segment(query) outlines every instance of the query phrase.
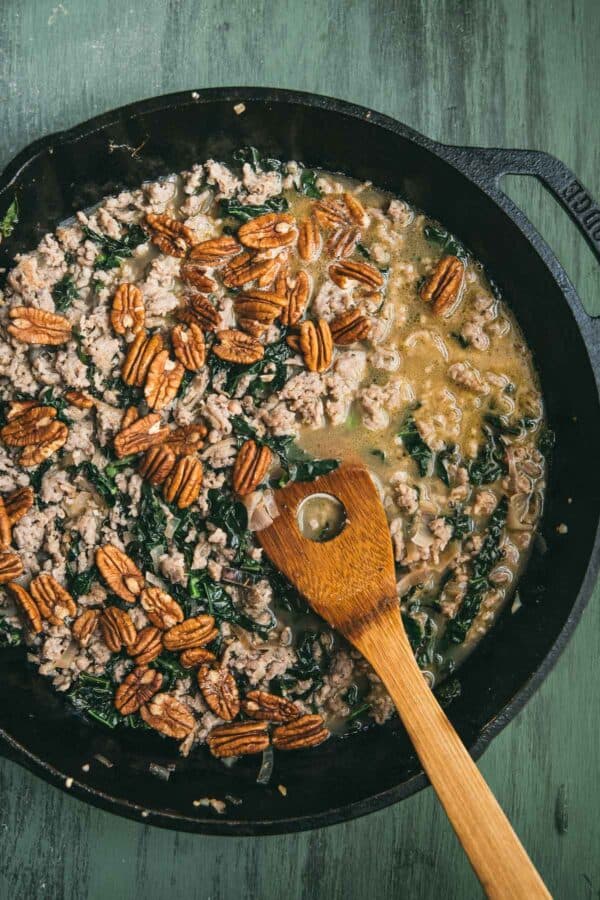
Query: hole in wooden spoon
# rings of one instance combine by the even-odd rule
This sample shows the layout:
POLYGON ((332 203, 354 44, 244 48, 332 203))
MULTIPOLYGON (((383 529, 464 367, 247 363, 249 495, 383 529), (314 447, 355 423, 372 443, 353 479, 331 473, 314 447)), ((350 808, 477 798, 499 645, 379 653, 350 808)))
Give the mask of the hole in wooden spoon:
POLYGON ((302 500, 297 512, 297 520, 300 531, 305 538, 317 542, 326 542, 337 536, 345 527, 347 519, 345 507, 338 498, 330 494, 324 493, 316 493, 302 500))

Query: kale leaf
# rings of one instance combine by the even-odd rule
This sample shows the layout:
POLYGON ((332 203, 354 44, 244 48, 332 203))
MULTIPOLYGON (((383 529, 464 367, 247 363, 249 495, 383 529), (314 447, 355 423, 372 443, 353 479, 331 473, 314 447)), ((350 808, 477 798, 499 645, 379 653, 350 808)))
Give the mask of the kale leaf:
POLYGON ((103 472, 93 463, 89 461, 85 461, 76 465, 69 467, 69 472, 74 475, 82 474, 94 487, 109 507, 114 507, 117 501, 120 492, 115 482, 114 478, 106 474, 106 468, 103 472))
POLYGON ((503 554, 500 544, 508 510, 508 499, 505 495, 497 506, 490 518, 486 535, 480 551, 473 561, 466 593, 456 616, 448 624, 445 637, 448 642, 459 644, 463 642, 487 592, 490 587, 489 575, 492 570, 503 554))
POLYGON ((253 146, 246 146, 241 148, 233 153, 233 158, 236 162, 249 164, 255 172, 266 171, 272 171, 281 172, 283 165, 281 161, 275 158, 266 156, 262 156, 257 148, 253 146))
POLYGON ((232 364, 221 360, 213 353, 209 358, 209 366, 212 378, 220 371, 225 371, 227 374, 224 385, 224 391, 230 396, 234 394, 242 377, 249 375, 256 376, 249 386, 247 393, 256 400, 260 400, 273 392, 281 389, 287 380, 288 369, 284 362, 293 354, 284 339, 266 346, 263 358, 252 365, 232 364), (268 365, 270 370, 274 365, 275 371, 271 379, 265 383, 260 377, 268 365))
POLYGON ((402 439, 404 447, 409 454, 418 465, 420 475, 423 477, 429 474, 433 458, 433 452, 420 435, 413 416, 409 415, 404 424, 397 435, 402 439))
POLYGON ((165 533, 167 521, 166 514, 158 498, 148 483, 144 483, 142 487, 141 498, 137 517, 131 528, 134 538, 127 546, 127 551, 143 570, 155 571, 151 550, 165 546, 165 533))
POLYGON ((429 242, 441 245, 442 249, 445 254, 453 255, 463 260, 468 259, 468 253, 462 244, 457 240, 455 236, 438 225, 429 224, 424 227, 423 232, 424 236, 429 242))
POLYGON ((306 196, 315 199, 321 199, 322 194, 316 183, 317 178, 317 174, 314 170, 308 169, 303 169, 301 174, 300 183, 300 192, 306 196))
POLYGON ((94 270, 108 270, 119 267, 124 259, 131 257, 135 248, 148 240, 147 235, 139 225, 131 224, 128 228, 123 238, 116 239, 95 231, 88 226, 83 226, 83 232, 88 239, 99 245, 100 251, 94 262, 94 270))
POLYGON ((247 422, 241 416, 233 416, 231 420, 234 430, 238 436, 248 439, 253 439, 260 445, 266 445, 279 457, 284 473, 277 481, 277 486, 281 487, 291 481, 307 482, 335 470, 339 465, 339 459, 316 459, 295 444, 293 435, 259 437, 247 422))
POLYGON ((268 635, 273 623, 266 626, 251 619, 237 608, 232 598, 226 591, 222 584, 214 581, 206 570, 197 570, 190 573, 187 588, 187 598, 183 597, 181 590, 178 594, 178 598, 184 607, 186 615, 195 615, 201 612, 211 614, 217 622, 225 621, 238 625, 248 631, 255 632, 264 637, 268 635))
POLYGON ((445 521, 452 527, 453 531, 452 536, 456 541, 461 539, 473 531, 474 525, 472 518, 464 513, 462 506, 457 505, 450 515, 445 516, 445 521))
POLYGON ((85 571, 80 573, 76 571, 74 564, 79 554, 80 542, 81 538, 78 532, 71 532, 71 541, 66 558, 67 589, 75 599, 89 592, 93 583, 98 577, 98 571, 95 564, 85 571))
POLYGON ((220 214, 224 217, 232 217, 244 223, 259 216, 272 212, 285 212, 289 207, 289 202, 282 196, 268 199, 264 204, 258 205, 243 205, 238 200, 232 199, 223 199, 220 203, 220 214))
POLYGON ((507 471, 505 459, 505 447, 500 439, 498 431, 490 424, 482 425, 482 429, 486 437, 486 441, 469 467, 469 477, 472 484, 479 485, 492 483, 502 477, 507 471))
POLYGON ((0 648, 19 646, 23 641, 23 633, 21 629, 10 624, 5 618, 0 616, 0 648))
POLYGON ((16 195, 7 209, 4 215, 0 221, 0 236, 7 239, 12 233, 19 220, 19 208, 16 195))
POLYGON ((67 694, 67 698, 77 709, 112 729, 126 720, 119 713, 114 705, 115 685, 109 676, 95 676, 83 671, 79 676, 74 686, 67 694))
POLYGON ((73 301, 79 297, 79 293, 76 287, 72 275, 67 273, 55 284, 52 290, 52 295, 54 302, 56 311, 60 313, 69 309, 73 301))

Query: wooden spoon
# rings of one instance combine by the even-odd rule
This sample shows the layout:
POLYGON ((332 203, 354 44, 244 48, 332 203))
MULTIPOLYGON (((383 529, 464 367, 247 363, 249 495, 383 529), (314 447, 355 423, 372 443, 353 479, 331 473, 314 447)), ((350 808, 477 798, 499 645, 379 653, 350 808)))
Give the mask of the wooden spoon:
POLYGON ((488 897, 533 900, 551 896, 484 779, 432 693, 418 667, 402 623, 396 589, 394 560, 388 523, 379 495, 367 470, 360 464, 346 463, 330 474, 306 483, 294 482, 274 492, 279 514, 272 525, 256 534, 269 558, 327 622, 354 644, 381 678, 393 700, 423 766, 488 897), (328 494, 338 499, 346 510, 346 524, 338 535, 323 543, 308 539, 299 531, 298 512, 301 502, 315 494, 328 494))

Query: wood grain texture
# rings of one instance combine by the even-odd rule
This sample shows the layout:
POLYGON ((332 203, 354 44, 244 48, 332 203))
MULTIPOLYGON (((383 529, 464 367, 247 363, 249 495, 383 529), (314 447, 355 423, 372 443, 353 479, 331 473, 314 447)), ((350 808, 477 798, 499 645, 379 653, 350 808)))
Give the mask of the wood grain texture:
MULTIPOLYGON (((271 85, 323 92, 377 108, 440 140, 453 143, 540 148, 560 156, 598 197, 600 193, 600 93, 596 87, 600 56, 600 15, 597 0, 296 0, 63 0, 4 0, 0 5, 0 166, 29 141, 123 103, 162 92, 226 84, 271 85)), ((283 887, 290 898, 461 900, 480 896, 480 889, 431 790, 365 819, 308 834, 252 840, 208 838, 162 832, 93 810, 7 762, 0 762, 0 896, 97 900, 129 898, 279 898, 283 887)), ((600 774, 598 763, 600 656, 600 595, 597 591, 568 649, 533 700, 487 751, 479 766, 556 897, 583 900, 600 898, 600 774), (560 794, 561 825, 556 826, 556 803, 560 794)), ((574 228, 538 185, 524 179, 510 179, 510 192, 553 246, 590 307, 600 312, 600 271, 574 228)))

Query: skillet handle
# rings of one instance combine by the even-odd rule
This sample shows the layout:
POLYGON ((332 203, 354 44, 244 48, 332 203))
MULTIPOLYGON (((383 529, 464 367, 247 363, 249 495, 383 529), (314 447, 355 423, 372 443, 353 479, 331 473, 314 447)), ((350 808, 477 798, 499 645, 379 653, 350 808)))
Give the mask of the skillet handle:
POLYGON ((585 239, 597 260, 600 262, 600 207, 594 200, 590 193, 571 170, 562 161, 545 152, 529 150, 514 150, 475 148, 451 148, 461 151, 465 158, 469 157, 475 165, 475 171, 471 171, 484 188, 501 191, 500 180, 506 174, 527 175, 535 177, 548 189, 574 222, 585 239))

